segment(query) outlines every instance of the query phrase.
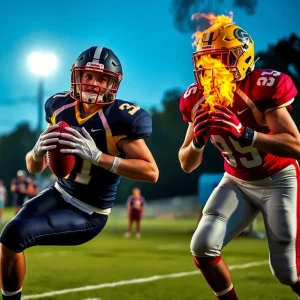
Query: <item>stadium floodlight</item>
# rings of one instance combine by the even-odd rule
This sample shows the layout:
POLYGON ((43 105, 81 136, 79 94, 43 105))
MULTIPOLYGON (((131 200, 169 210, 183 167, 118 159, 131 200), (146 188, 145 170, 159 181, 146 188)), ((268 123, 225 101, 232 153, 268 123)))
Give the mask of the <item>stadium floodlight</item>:
POLYGON ((31 72, 34 74, 45 77, 46 76, 53 72, 57 67, 57 59, 55 55, 50 53, 33 52, 29 57, 28 59, 31 72))

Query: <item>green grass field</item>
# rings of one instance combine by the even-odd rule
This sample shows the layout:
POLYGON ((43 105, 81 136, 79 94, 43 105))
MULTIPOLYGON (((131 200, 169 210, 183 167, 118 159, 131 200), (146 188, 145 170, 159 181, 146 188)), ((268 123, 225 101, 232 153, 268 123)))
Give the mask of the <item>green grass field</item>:
MULTIPOLYGON (((115 219, 113 212, 103 232, 90 242, 84 245, 75 247, 36 247, 26 250, 27 272, 23 292, 23 299, 102 300, 194 300, 199 299, 203 300, 216 299, 203 279, 194 266, 189 249, 189 245, 192 233, 196 225, 196 220, 143 220, 143 235, 141 239, 130 238, 125 240, 123 236, 126 225, 126 220, 115 219), (175 276, 166 276, 171 274, 178 274, 175 276), (88 290, 87 286, 94 286, 88 290)), ((267 242, 263 240, 239 237, 223 250, 223 257, 232 268, 232 277, 239 299, 252 300, 296 300, 297 298, 288 287, 282 286, 272 275, 267 262, 268 257, 267 242), (258 264, 252 265, 246 265, 254 262, 258 264)), ((7 220, 11 217, 12 211, 8 209, 4 213, 7 220)), ((262 223, 260 219, 258 228, 262 231, 262 223)))

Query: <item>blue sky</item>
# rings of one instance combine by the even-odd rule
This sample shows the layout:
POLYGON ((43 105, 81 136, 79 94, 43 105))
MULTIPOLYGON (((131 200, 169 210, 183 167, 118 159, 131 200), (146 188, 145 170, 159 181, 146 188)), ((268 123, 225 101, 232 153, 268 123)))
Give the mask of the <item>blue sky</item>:
MULTIPOLYGON (((41 1, 34 0, 7 2, 1 6, 0 28, 2 28, 0 53, 1 76, 0 85, 1 90, 0 101, 0 134, 10 133, 20 121, 29 121, 33 128, 37 124, 37 78, 30 73, 27 58, 32 51, 45 51, 55 53, 58 58, 58 69, 45 80, 45 99, 57 92, 68 90, 70 85, 70 67, 80 53, 91 46, 105 46, 112 49, 120 59, 124 69, 124 78, 118 93, 118 98, 133 102, 148 110, 152 107, 161 108, 161 101, 166 91, 175 88, 183 90, 193 82, 192 47, 191 33, 181 33, 175 28, 171 11, 171 0, 155 0, 147 1, 135 0, 93 1, 63 0, 41 1)), ((269 44, 274 44, 280 39, 288 36, 293 32, 300 36, 300 22, 299 18, 300 0, 259 0, 255 15, 247 15, 245 11, 232 6, 233 1, 225 0, 216 13, 223 13, 232 10, 234 14, 234 21, 251 35, 255 42, 256 51, 266 50, 269 44)))

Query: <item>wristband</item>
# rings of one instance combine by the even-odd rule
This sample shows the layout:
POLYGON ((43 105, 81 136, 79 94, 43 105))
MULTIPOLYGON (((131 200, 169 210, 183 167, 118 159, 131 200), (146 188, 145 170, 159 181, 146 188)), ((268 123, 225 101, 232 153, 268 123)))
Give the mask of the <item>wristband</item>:
POLYGON ((195 140, 194 138, 192 141, 192 149, 197 152, 203 152, 205 145, 204 145, 201 147, 195 140))
POLYGON ((245 127, 245 129, 243 135, 240 139, 241 143, 246 146, 251 146, 253 145, 255 141, 257 136, 257 132, 252 129, 248 127, 245 127))
POLYGON ((110 170, 109 171, 113 173, 117 173, 118 168, 120 164, 121 158, 117 157, 114 157, 113 165, 112 166, 110 170))

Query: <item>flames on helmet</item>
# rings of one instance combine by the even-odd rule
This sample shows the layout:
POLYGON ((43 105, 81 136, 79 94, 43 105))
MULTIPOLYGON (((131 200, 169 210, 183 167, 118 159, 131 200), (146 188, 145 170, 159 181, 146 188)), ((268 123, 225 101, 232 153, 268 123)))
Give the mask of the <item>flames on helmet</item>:
POLYGON ((233 100, 234 92, 236 89, 236 84, 233 80, 235 79, 232 74, 224 65, 220 60, 213 58, 209 55, 203 55, 197 62, 198 66, 202 65, 203 67, 202 75, 200 77, 200 83, 203 88, 204 92, 203 92, 205 99, 204 107, 206 107, 208 111, 214 111, 214 105, 222 105, 227 107, 233 105, 233 100))
MULTIPOLYGON (((208 20, 210 25, 211 25, 210 30, 211 31, 213 31, 220 27, 224 25, 233 24, 233 12, 229 12, 229 16, 223 15, 221 15, 217 16, 212 13, 207 14, 203 13, 196 13, 192 15, 192 20, 194 19, 198 20, 202 18, 208 20)), ((202 36, 204 32, 205 31, 200 31, 200 27, 192 36, 192 38, 196 38, 195 39, 192 45, 197 47, 199 41, 202 36)))
MULTIPOLYGON (((198 82, 204 89, 204 96, 206 101, 203 105, 209 111, 215 111, 214 105, 233 106, 233 100, 234 92, 236 89, 236 85, 233 74, 227 69, 225 65, 229 59, 228 55, 222 54, 215 55, 211 54, 203 55, 194 57, 195 71, 197 74, 196 78, 198 82)), ((193 15, 192 19, 197 19, 204 18, 208 20, 212 26, 208 30, 213 31, 225 25, 233 23, 232 18, 232 13, 228 16, 223 15, 217 16, 211 13, 210 14, 198 13, 193 15)), ((193 45, 197 47, 198 41, 202 38, 204 31, 202 32, 198 30, 193 36, 195 39, 193 45)))

